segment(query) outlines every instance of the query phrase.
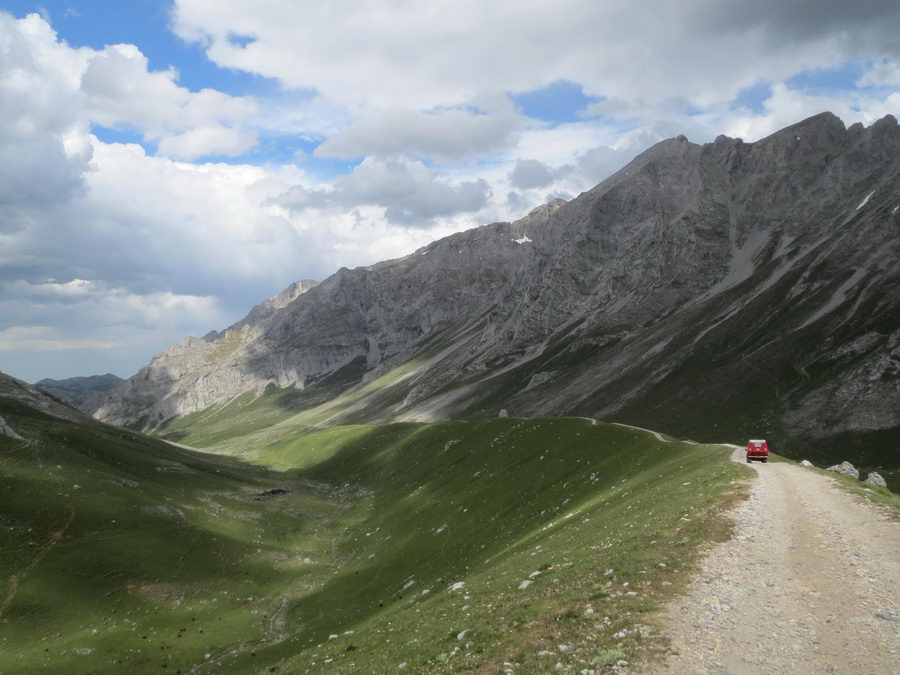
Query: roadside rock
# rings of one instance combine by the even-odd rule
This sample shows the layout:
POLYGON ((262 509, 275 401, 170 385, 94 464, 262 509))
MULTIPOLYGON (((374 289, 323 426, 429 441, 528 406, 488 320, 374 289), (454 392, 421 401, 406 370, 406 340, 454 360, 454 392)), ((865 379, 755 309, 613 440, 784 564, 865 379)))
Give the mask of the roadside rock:
POLYGON ((856 479, 859 479, 859 471, 850 463, 845 461, 840 464, 828 467, 827 470, 850 476, 856 479))
POLYGON ((882 487, 886 487, 886 481, 879 473, 875 472, 870 472, 864 482, 868 484, 874 485, 882 487))
POLYGON ((801 463, 802 466, 811 468, 815 466, 812 463, 807 460, 802 460, 801 463))

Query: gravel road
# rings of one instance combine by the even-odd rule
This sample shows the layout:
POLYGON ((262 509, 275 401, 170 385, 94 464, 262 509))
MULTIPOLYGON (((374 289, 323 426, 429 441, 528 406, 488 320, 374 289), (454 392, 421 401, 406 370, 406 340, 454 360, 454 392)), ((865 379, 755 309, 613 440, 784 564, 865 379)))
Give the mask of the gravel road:
MULTIPOLYGON (((673 652, 656 672, 673 673, 900 673, 900 523, 890 520, 886 513, 841 490, 833 479, 798 466, 782 463, 752 464, 758 475, 753 482, 750 498, 735 509, 736 534, 730 541, 714 546, 702 564, 702 569, 685 594, 668 609, 667 617, 673 652)), ((731 455, 734 461, 744 462, 743 448, 731 455)))

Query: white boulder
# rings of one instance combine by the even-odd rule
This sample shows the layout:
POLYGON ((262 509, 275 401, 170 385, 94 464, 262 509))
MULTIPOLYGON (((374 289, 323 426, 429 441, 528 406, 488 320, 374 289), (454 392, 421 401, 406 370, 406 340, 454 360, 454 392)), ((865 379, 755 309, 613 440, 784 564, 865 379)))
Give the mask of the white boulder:
POLYGON ((850 476, 856 479, 859 479, 859 471, 850 463, 845 461, 840 464, 828 467, 827 470, 850 476))
POLYGON ((886 487, 886 481, 879 473, 875 472, 870 472, 864 482, 868 484, 874 485, 882 487, 886 487))

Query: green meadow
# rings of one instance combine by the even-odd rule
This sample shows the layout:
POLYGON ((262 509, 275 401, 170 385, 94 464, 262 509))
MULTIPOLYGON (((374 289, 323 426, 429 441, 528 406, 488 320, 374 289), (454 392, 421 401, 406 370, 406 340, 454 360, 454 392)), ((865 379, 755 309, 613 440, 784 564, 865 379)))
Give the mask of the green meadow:
POLYGON ((181 429, 182 443, 207 437, 209 453, 176 447, 162 440, 92 422, 75 423, 52 418, 16 402, 0 399, 0 413, 27 441, 0 437, 0 673, 107 673, 504 672, 566 672, 646 661, 667 647, 655 627, 654 612, 683 585, 704 543, 728 535, 719 507, 739 494, 747 469, 729 462, 726 447, 657 440, 651 433, 579 419, 526 419, 314 428, 301 423, 251 424, 239 411, 181 429))

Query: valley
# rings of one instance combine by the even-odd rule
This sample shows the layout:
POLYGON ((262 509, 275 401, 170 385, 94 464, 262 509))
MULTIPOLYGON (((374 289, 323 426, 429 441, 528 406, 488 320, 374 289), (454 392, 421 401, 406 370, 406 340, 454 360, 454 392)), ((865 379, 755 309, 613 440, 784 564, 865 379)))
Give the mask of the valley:
MULTIPOLYGON (((727 536, 728 526, 717 515, 748 471, 729 462, 727 448, 656 439, 652 433, 578 419, 419 423, 321 428, 283 425, 247 434, 242 458, 189 450, 87 419, 62 421, 17 400, 0 397, 0 414, 25 440, 0 437, 0 578, 0 672, 258 672, 359 672, 392 672, 405 663, 412 672, 494 671, 514 662, 517 672, 543 672, 559 663, 564 672, 650 658, 667 647, 652 614, 682 586, 703 542, 727 536)), ((230 453, 243 442, 238 432, 224 447, 230 453)))

